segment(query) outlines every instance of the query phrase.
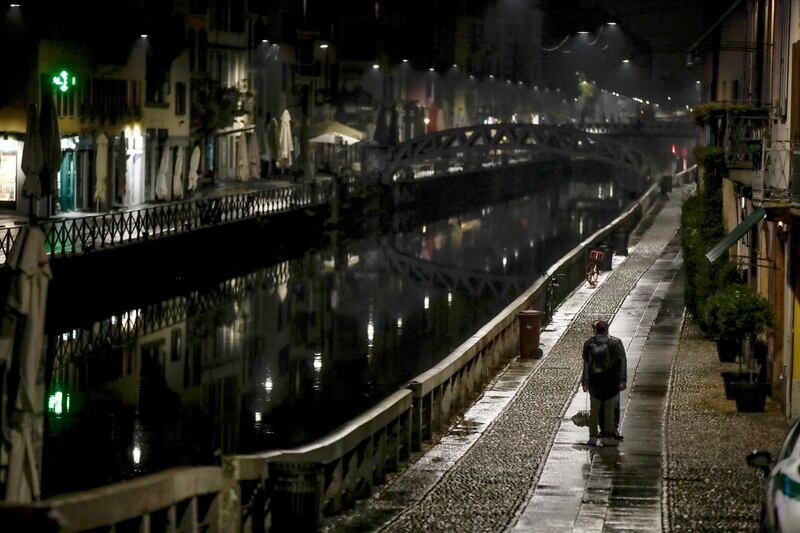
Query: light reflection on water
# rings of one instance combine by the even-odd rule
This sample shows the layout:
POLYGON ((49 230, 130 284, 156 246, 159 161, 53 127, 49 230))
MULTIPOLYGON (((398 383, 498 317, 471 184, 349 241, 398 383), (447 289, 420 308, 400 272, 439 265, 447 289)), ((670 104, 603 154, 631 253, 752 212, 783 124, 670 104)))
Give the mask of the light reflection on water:
POLYGON ((58 414, 50 413, 44 478, 49 493, 82 488, 182 464, 217 464, 221 454, 294 446, 323 435, 376 402, 419 373, 431 367, 512 300, 556 260, 586 236, 615 217, 621 206, 611 184, 593 182, 553 187, 531 197, 498 204, 417 227, 414 231, 349 242, 338 249, 310 250, 302 259, 284 262, 182 296, 125 312, 60 336, 52 387, 71 395, 71 410, 58 414))

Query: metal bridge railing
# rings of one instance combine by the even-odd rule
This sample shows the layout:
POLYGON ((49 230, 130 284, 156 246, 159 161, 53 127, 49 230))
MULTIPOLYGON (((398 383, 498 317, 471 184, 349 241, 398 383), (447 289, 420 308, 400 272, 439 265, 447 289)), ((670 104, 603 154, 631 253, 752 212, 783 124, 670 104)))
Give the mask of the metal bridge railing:
MULTIPOLYGON (((327 202, 332 194, 332 187, 328 184, 309 183, 278 188, 170 203, 131 210, 82 217, 40 221, 39 225, 45 233, 45 245, 47 253, 54 257, 82 254, 162 237, 190 232, 198 229, 292 210, 327 202)), ((23 226, 13 226, 0 229, 0 264, 5 263, 6 257, 23 226)))

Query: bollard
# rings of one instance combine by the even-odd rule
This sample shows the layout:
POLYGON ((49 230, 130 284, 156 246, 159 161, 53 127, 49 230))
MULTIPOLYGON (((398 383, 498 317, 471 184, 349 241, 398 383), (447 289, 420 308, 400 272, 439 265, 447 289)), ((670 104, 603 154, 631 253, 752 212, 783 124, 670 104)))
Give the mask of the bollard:
POLYGON ((604 254, 603 259, 598 268, 602 271, 612 271, 613 251, 613 246, 607 242, 602 242, 598 247, 604 254))
POLYGON ((628 256, 628 245, 629 233, 626 228, 618 228, 614 233, 614 253, 617 255, 628 256))
POLYGON ((322 500, 324 488, 324 468, 322 464, 298 462, 274 462, 269 464, 269 477, 272 484, 271 513, 271 531, 279 532, 290 531, 316 531, 321 519, 322 509, 322 500))
POLYGON ((543 353, 539 346, 540 335, 543 312, 532 310, 520 311, 518 316, 519 322, 520 352, 520 357, 525 358, 531 357, 536 358, 542 357, 543 353))

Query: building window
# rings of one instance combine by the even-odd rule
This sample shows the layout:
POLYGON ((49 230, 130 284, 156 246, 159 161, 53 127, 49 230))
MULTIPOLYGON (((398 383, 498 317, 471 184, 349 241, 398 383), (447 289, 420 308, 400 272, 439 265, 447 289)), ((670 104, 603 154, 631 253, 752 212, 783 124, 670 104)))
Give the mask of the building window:
POLYGON ((175 115, 186 115, 186 84, 183 82, 176 82, 175 87, 175 115))

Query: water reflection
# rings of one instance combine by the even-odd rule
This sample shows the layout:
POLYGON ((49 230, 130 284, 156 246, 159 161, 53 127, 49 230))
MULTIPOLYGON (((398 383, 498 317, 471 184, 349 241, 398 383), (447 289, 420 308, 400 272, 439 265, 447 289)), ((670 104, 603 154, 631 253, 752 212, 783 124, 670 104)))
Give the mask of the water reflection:
POLYGON ((612 184, 586 180, 549 188, 534 196, 495 205, 417 227, 414 231, 349 242, 336 248, 310 250, 302 259, 285 262, 176 297, 115 315, 59 336, 50 396, 59 394, 61 408, 50 408, 44 481, 48 493, 79 489, 182 464, 218 463, 220 455, 298 445, 328 432, 382 398, 415 375, 435 364, 535 280, 546 268, 587 235, 614 218, 621 205, 612 184))

